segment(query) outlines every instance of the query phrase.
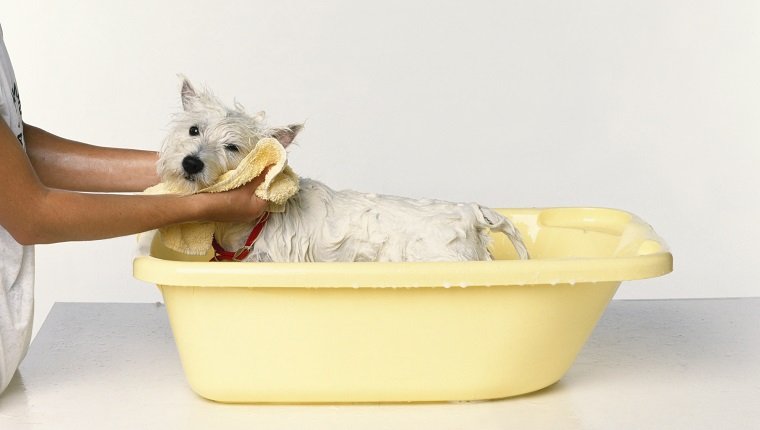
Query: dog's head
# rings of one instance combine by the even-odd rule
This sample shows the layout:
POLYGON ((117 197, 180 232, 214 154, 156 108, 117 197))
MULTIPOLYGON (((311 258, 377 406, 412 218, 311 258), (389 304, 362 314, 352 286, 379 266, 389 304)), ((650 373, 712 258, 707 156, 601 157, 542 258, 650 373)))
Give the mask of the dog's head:
POLYGON ((261 138, 274 137, 285 147, 290 144, 301 129, 303 125, 293 125, 271 128, 267 126, 264 111, 250 116, 237 102, 232 109, 224 105, 214 95, 207 91, 200 92, 195 90, 188 80, 183 78, 181 93, 183 111, 175 115, 168 135, 163 144, 158 163, 158 172, 162 181, 176 190, 181 190, 183 194, 192 194, 214 183, 220 175, 237 167, 240 162, 255 146, 261 138))

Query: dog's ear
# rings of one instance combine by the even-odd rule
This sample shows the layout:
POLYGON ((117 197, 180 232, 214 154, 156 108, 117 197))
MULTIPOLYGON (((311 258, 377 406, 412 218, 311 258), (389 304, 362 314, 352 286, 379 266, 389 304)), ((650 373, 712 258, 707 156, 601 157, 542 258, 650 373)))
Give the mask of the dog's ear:
POLYGON ((297 135, 303 128, 303 124, 292 124, 285 127, 276 129, 272 132, 271 137, 275 138, 281 143, 284 148, 291 144, 297 135))
POLYGON ((195 102, 198 98, 197 92, 195 90, 192 85, 186 77, 180 76, 183 81, 181 89, 181 97, 183 108, 186 111, 190 110, 195 102))

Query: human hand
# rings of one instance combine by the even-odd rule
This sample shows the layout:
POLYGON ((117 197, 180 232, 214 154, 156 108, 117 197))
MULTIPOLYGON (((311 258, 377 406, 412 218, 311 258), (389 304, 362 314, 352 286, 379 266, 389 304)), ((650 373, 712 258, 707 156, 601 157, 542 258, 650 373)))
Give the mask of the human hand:
POLYGON ((208 193, 203 195, 211 198, 211 211, 209 215, 209 220, 220 222, 252 222, 261 216, 266 210, 268 206, 268 202, 255 195, 255 191, 263 181, 268 169, 250 182, 238 188, 229 191, 218 193, 208 193))

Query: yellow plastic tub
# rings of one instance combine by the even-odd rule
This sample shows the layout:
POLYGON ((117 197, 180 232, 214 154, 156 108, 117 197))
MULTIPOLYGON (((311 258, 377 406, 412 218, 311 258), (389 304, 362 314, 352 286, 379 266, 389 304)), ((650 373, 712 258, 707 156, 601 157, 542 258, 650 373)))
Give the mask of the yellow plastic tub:
POLYGON ((625 211, 593 208, 554 208, 546 209, 501 209, 520 228, 533 260, 517 261, 512 247, 502 234, 493 237, 494 262, 422 263, 226 263, 174 253, 154 242, 151 255, 134 260, 134 277, 157 284, 163 294, 180 357, 190 386, 201 396, 220 402, 296 403, 458 401, 500 398, 531 392, 555 383, 565 374, 622 281, 660 276, 672 271, 672 257, 665 244, 646 223, 625 211))

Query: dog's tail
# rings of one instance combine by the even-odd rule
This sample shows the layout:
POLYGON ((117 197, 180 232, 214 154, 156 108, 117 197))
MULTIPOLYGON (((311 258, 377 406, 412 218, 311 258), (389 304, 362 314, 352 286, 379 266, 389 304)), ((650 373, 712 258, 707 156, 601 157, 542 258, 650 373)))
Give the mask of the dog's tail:
POLYGON ((524 260, 530 258, 527 248, 523 241, 520 233, 509 219, 496 212, 491 209, 481 206, 480 210, 486 222, 486 225, 493 231, 504 233, 509 239, 513 245, 519 257, 524 260))

